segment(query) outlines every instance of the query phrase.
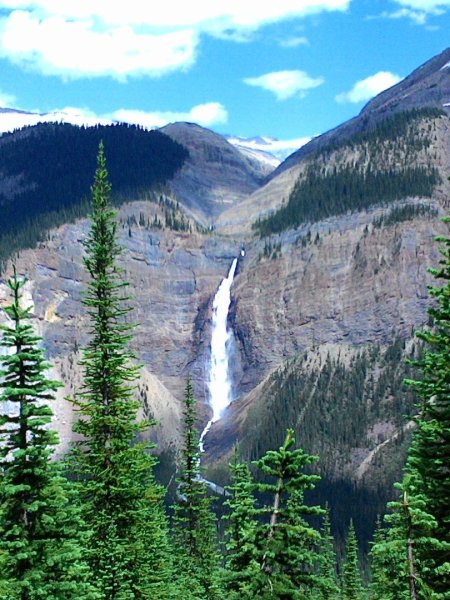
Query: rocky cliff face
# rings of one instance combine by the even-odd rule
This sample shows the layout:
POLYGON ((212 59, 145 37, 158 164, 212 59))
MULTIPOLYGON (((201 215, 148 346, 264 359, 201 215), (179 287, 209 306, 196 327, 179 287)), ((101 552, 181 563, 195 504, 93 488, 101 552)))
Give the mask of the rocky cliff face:
POLYGON ((229 207, 237 205, 246 197, 259 187, 264 179, 272 170, 268 164, 244 155, 240 151, 221 136, 192 123, 175 123, 162 128, 161 131, 189 150, 189 157, 171 183, 171 188, 186 208, 204 225, 212 226, 218 215, 229 207))
MULTIPOLYGON (((140 226, 138 222, 153 222, 155 215, 161 217, 159 204, 141 201, 124 205, 120 212, 120 241, 125 249, 121 261, 124 268, 124 277, 130 284, 130 303, 133 309, 131 320, 137 324, 133 346, 144 367, 139 392, 144 408, 162 423, 155 433, 162 447, 177 441, 179 433, 180 404, 187 375, 193 374, 200 398, 204 398, 204 373, 207 361, 209 304, 217 286, 226 274, 230 263, 239 250, 239 243, 230 238, 220 240, 205 234, 176 232, 140 226)), ((82 243, 89 227, 87 220, 81 220, 74 224, 64 226, 53 232, 49 240, 35 249, 22 252, 15 261, 19 273, 25 274, 29 280, 26 301, 34 305, 35 324, 44 341, 48 357, 67 387, 60 393, 57 414, 57 425, 66 448, 70 435, 72 412, 70 406, 63 401, 64 396, 79 389, 81 378, 78 366, 79 350, 85 343, 88 335, 85 310, 81 304, 81 295, 86 283, 86 274, 82 265, 83 250, 82 243)), ((0 297, 2 306, 9 300, 5 282, 7 271, 0 286, 0 297)))
MULTIPOLYGON (((120 240, 125 249, 122 259, 125 279, 130 283, 132 319, 137 325, 133 346, 144 368, 138 391, 144 411, 161 421, 154 433, 161 448, 177 443, 179 438, 180 408, 186 376, 191 375, 201 404, 200 419, 206 420, 206 387, 209 353, 211 302, 232 260, 244 245, 247 255, 240 261, 234 285, 230 321, 234 331, 233 380, 235 400, 222 423, 214 425, 208 443, 216 448, 215 457, 225 454, 236 439, 245 435, 248 411, 264 391, 266 382, 275 371, 305 353, 322 353, 324 348, 357 348, 388 344, 394 336, 411 337, 413 329, 426 321, 428 269, 438 258, 434 235, 443 230, 438 218, 447 204, 450 136, 449 118, 441 117, 419 126, 418 135, 432 131, 432 142, 407 155, 403 150, 392 151, 389 145, 378 150, 379 164, 399 170, 407 159, 418 166, 434 163, 442 178, 431 199, 405 197, 394 206, 427 206, 429 210, 386 225, 379 218, 390 214, 392 206, 383 205, 322 220, 261 239, 255 236, 250 225, 257 217, 274 211, 285 201, 298 178, 314 164, 319 172, 371 162, 371 156, 364 144, 333 150, 315 162, 296 161, 261 188, 261 172, 218 136, 190 124, 174 124, 163 130, 188 149, 190 156, 171 182, 170 202, 178 200, 190 221, 184 232, 153 225, 164 220, 165 205, 152 196, 123 205, 120 210, 120 240), (214 228, 197 227, 195 220, 214 228)), ((82 264, 83 242, 89 225, 85 219, 53 231, 48 240, 35 249, 23 251, 15 261, 20 272, 28 276, 28 300, 33 303, 36 326, 43 336, 48 357, 66 386, 57 404, 56 421, 65 449, 70 438, 71 408, 62 398, 80 387, 79 352, 87 338, 87 323, 80 296, 87 280, 82 264)), ((352 457, 352 468, 356 473, 367 458, 367 452, 352 457)), ((0 303, 7 302, 4 278, 0 286, 0 303)))

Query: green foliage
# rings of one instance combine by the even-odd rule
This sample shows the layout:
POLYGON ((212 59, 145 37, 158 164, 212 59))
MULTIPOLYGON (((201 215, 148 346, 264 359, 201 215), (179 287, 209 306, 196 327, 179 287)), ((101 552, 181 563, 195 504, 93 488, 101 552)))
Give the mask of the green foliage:
MULTIPOLYGON (((450 482, 448 466, 450 462, 450 290, 450 237, 439 237, 441 258, 438 268, 430 269, 436 279, 444 284, 440 287, 433 287, 429 290, 435 304, 428 310, 433 323, 432 327, 417 334, 425 343, 425 351, 423 360, 419 362, 421 378, 409 382, 419 393, 421 400, 419 416, 416 420, 417 426, 409 456, 410 467, 418 473, 420 491, 426 501, 427 511, 436 522, 435 539, 439 542, 430 554, 433 566, 428 582, 434 593, 439 594, 438 598, 450 598, 450 482)), ((443 219, 449 224, 450 217, 443 219)))
POLYGON ((134 357, 128 347, 133 327, 124 321, 130 310, 124 303, 124 283, 117 262, 121 250, 116 241, 117 221, 109 203, 110 189, 102 142, 99 148, 96 173, 92 193, 93 206, 91 231, 85 243, 86 254, 85 263, 90 279, 84 300, 90 319, 90 340, 83 353, 84 388, 74 401, 80 417, 73 430, 83 437, 72 452, 71 465, 78 482, 83 505, 83 516, 89 528, 89 537, 86 544, 86 554, 102 599, 112 600, 157 597, 166 588, 170 575, 170 562, 167 542, 165 517, 162 511, 162 492, 154 482, 153 473, 155 459, 149 452, 149 445, 137 441, 138 437, 148 429, 150 422, 136 420, 139 403, 134 398, 134 383, 139 369, 132 364, 134 357))
POLYGON ((306 506, 303 499, 305 491, 313 488, 320 477, 305 472, 305 467, 316 461, 317 457, 308 455, 301 448, 293 449, 295 442, 293 430, 288 430, 284 442, 277 451, 270 450, 260 459, 254 463, 262 477, 260 481, 253 481, 247 468, 240 462, 235 462, 232 468, 233 480, 230 490, 231 498, 227 503, 230 509, 229 521, 230 527, 227 548, 227 566, 232 569, 227 576, 227 586, 231 598, 259 598, 300 599, 311 593, 319 584, 315 570, 317 559, 316 555, 320 534, 307 523, 305 516, 321 515, 324 511, 316 506, 306 506), (259 508, 255 508, 255 494, 261 499, 259 508))
MULTIPOLYGON (((262 392, 259 401, 249 411, 246 426, 247 433, 241 444, 242 456, 254 460, 264 451, 280 443, 282 431, 292 424, 299 439, 307 452, 317 452, 322 458, 318 465, 319 473, 324 476, 335 473, 340 461, 355 447, 373 447, 374 443, 366 434, 375 423, 382 421, 391 421, 400 429, 405 423, 404 417, 413 415, 416 394, 403 384, 404 378, 413 374, 412 367, 405 364, 405 359, 415 350, 407 351, 405 339, 397 338, 385 347, 375 346, 361 350, 347 361, 339 357, 333 358, 329 355, 315 366, 310 364, 308 356, 300 357, 274 372, 262 392)), ((403 464, 395 468, 397 478, 403 464)), ((403 440, 401 434, 397 440, 400 444, 403 440)))
POLYGON ((362 600, 363 596, 363 589, 360 572, 357 541, 353 523, 351 520, 348 532, 346 545, 345 558, 342 571, 342 596, 343 600, 362 600))
POLYGON ((83 527, 72 490, 62 476, 58 464, 49 461, 58 437, 49 427, 52 412, 48 403, 54 400, 54 393, 62 384, 47 377, 46 372, 50 366, 44 359, 43 351, 39 346, 41 339, 35 335, 29 321, 32 309, 22 306, 22 291, 25 281, 18 279, 14 270, 14 277, 7 282, 14 301, 4 309, 12 323, 2 327, 3 333, 2 346, 11 352, 3 357, 0 403, 3 409, 0 418, 0 585, 1 597, 6 600, 62 600, 82 597, 88 600, 97 598, 87 580, 89 572, 82 555, 83 527))
POLYGON ((317 570, 319 586, 314 596, 314 600, 337 600, 340 595, 340 589, 338 584, 337 569, 337 560, 334 545, 334 540, 331 531, 331 525, 328 507, 324 515, 320 542, 318 548, 318 566, 317 570))
POLYGON ((413 219, 417 217, 424 218, 422 217, 431 218, 438 216, 438 210, 430 205, 420 203, 418 204, 408 204, 401 206, 391 208, 388 213, 382 215, 373 220, 373 226, 376 228, 387 227, 395 224, 413 219))
POLYGON ((393 169, 386 171, 373 171, 368 168, 364 171, 359 171, 350 166, 346 166, 323 175, 317 172, 316 167, 312 167, 296 183, 286 204, 273 214, 255 223, 253 227, 262 237, 288 229, 297 227, 303 223, 312 223, 333 216, 343 214, 349 211, 361 211, 375 204, 387 203, 411 196, 431 197, 434 187, 440 181, 437 169, 421 167, 407 167, 397 171, 393 169))
POLYGON ((175 551, 175 572, 177 576, 177 586, 180 594, 193 600, 214 600, 222 597, 219 586, 219 560, 217 544, 217 534, 214 515, 211 509, 211 501, 207 493, 206 483, 201 477, 200 468, 198 435, 195 426, 196 417, 195 412, 196 402, 193 393, 192 382, 187 380, 184 402, 184 433, 179 475, 177 501, 174 506, 173 527, 173 544, 175 551))
POLYGON ((369 123, 365 123, 365 129, 355 134, 349 139, 336 143, 330 143, 320 149, 315 156, 326 156, 340 149, 347 148, 354 148, 363 144, 374 145, 389 142, 392 148, 399 147, 399 141, 416 151, 429 147, 430 139, 428 135, 419 137, 417 134, 417 127, 422 122, 429 122, 442 117, 446 117, 447 113, 441 109, 433 107, 423 107, 404 111, 400 111, 377 123, 371 127, 369 123))
POLYGON ((430 127, 433 121, 447 113, 436 109, 424 108, 398 113, 341 142, 328 144, 310 157, 306 172, 299 177, 286 203, 274 213, 255 222, 253 227, 262 237, 296 227, 304 223, 311 223, 350 211, 364 210, 375 204, 386 204, 412 196, 430 197, 436 184, 440 182, 439 172, 433 167, 430 159, 420 166, 411 166, 417 159, 419 153, 426 153, 431 143, 430 127), (351 162, 338 164, 335 152, 343 150, 351 152, 353 157, 351 162))
POLYGON ((0 216, 0 267, 11 254, 45 239, 48 229, 86 215, 89 210, 89 204, 86 200, 90 189, 90 173, 101 138, 108 151, 110 173, 117 203, 165 182, 181 167, 187 156, 187 150, 159 131, 146 131, 136 126, 124 125, 98 126, 89 128, 77 127, 67 124, 42 124, 19 133, 4 134, 0 140, 0 169, 4 182, 0 189, 0 202, 2 209, 0 216), (10 189, 7 182, 12 182, 10 189))
POLYGON ((229 600, 253 599, 255 583, 261 579, 261 567, 257 544, 259 524, 257 518, 260 511, 256 506, 255 489, 255 484, 248 465, 240 459, 237 448, 236 447, 233 461, 230 465, 231 477, 231 482, 227 489, 230 496, 225 502, 228 512, 224 519, 226 523, 226 567, 224 575, 224 583, 229 600))
POLYGON ((420 481, 416 473, 407 466, 402 483, 395 487, 400 491, 400 499, 387 505, 391 513, 384 517, 388 526, 385 530, 379 527, 371 549, 372 569, 371 596, 372 600, 428 600, 435 598, 427 583, 432 571, 432 564, 429 557, 439 545, 435 537, 436 522, 428 512, 426 497, 420 492, 420 481))
POLYGON ((387 501, 393 499, 392 485, 401 478, 411 434, 409 428, 405 427, 408 419, 413 417, 417 400, 414 390, 404 384, 405 377, 412 377, 415 369, 404 360, 418 355, 418 344, 409 344, 399 336, 385 346, 376 345, 361 349, 349 358, 329 356, 316 360, 308 354, 290 361, 274 372, 262 388, 258 399, 249 410, 244 427, 246 432, 240 444, 243 459, 255 460, 269 448, 278 446, 282 441, 280 433, 291 425, 306 452, 318 454, 322 459, 312 467, 322 478, 313 493, 308 494, 309 500, 324 505, 327 501, 331 508, 338 555, 342 552, 346 533, 344 524, 353 518, 358 529, 363 555, 367 550, 367 543, 373 532, 376 516, 384 510, 387 501), (379 447, 358 487, 354 485, 353 475, 355 467, 354 456, 361 457, 361 448, 366 453, 379 447))

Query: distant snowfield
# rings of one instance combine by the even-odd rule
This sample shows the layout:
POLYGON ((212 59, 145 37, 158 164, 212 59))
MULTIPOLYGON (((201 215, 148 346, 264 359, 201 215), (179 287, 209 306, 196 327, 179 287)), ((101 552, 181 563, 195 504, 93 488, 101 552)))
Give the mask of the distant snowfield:
POLYGON ((275 138, 264 136, 259 136, 251 138, 245 138, 233 136, 225 136, 228 141, 243 151, 254 152, 256 157, 258 157, 262 160, 266 159, 271 165, 275 167, 291 154, 309 142, 312 138, 308 137, 298 138, 290 140, 279 140, 275 138))

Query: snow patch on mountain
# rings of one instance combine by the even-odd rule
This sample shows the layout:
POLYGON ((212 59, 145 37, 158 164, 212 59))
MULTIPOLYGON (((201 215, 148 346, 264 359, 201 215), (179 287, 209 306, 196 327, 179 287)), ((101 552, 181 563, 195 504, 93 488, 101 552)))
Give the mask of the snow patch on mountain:
POLYGON ((275 167, 288 156, 310 141, 311 137, 298 138, 290 140, 281 140, 267 136, 257 136, 250 138, 245 138, 237 136, 226 136, 227 140, 243 152, 254 153, 255 157, 259 156, 261 160, 266 160, 275 167))

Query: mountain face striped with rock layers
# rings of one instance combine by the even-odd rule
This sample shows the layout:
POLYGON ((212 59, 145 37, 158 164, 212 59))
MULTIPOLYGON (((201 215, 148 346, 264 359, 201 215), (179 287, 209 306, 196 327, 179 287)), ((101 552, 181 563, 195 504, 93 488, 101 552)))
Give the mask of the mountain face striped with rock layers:
MULTIPOLYGON (((121 261, 130 289, 133 318, 137 325, 133 346, 144 368, 137 392, 144 412, 160 421, 153 434, 161 450, 178 445, 184 380, 191 374, 200 405, 199 428, 208 420, 207 377, 213 296, 234 258, 244 249, 233 285, 229 322, 234 332, 230 344, 234 402, 208 435, 206 461, 218 465, 238 439, 246 456, 253 458, 270 446, 281 443, 286 425, 292 426, 305 450, 322 455, 318 468, 328 489, 351 490, 370 504, 371 516, 385 500, 393 480, 397 479, 412 423, 402 415, 412 415, 414 398, 402 385, 405 358, 420 351, 412 333, 427 321, 429 266, 436 265, 439 257, 434 237, 446 229, 439 219, 448 209, 450 194, 450 48, 371 101, 356 118, 308 143, 269 174, 265 165, 244 155, 220 136, 192 124, 178 123, 164 127, 155 141, 170 156, 178 156, 171 167, 156 174, 150 185, 144 167, 127 182, 125 168, 117 179, 121 244, 125 247, 121 261)), ((14 260, 19 272, 27 275, 27 300, 33 304, 36 329, 42 334, 48 357, 64 384, 55 409, 55 424, 61 435, 61 452, 67 448, 71 437, 72 408, 64 399, 80 386, 79 353, 87 338, 86 314, 80 300, 86 281, 82 243, 90 226, 74 199, 69 218, 59 217, 59 226, 48 229, 45 179, 33 180, 31 160, 43 160, 59 139, 59 126, 45 124, 0 137, 0 202, 25 215, 31 192, 37 221, 48 233, 32 248, 21 248, 14 260), (8 160, 13 151, 26 162, 8 160)), ((121 142, 122 130, 117 128, 111 167, 113 186, 122 153, 129 158, 132 148, 121 142)), ((11 273, 12 259, 5 266, 0 287, 0 304, 7 303, 6 277, 11 273)), ((71 162, 61 165, 70 184, 71 162)), ((6 224, 1 234, 7 240, 6 224)))

